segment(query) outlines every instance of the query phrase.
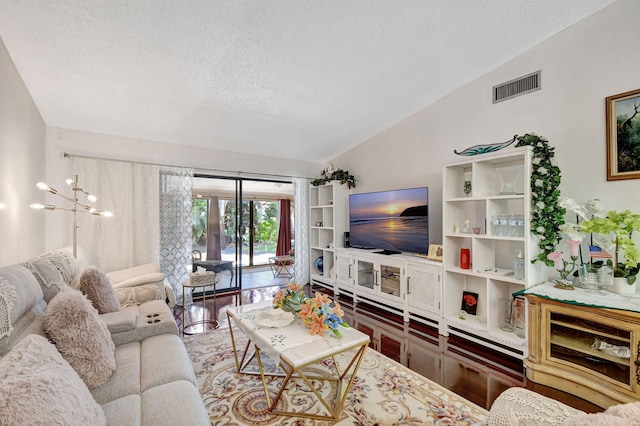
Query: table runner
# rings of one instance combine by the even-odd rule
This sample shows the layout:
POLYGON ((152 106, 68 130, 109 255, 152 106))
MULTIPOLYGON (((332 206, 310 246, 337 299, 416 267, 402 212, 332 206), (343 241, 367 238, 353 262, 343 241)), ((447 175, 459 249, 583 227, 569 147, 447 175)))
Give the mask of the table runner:
MULTIPOLYGON (((319 336, 311 336, 308 328, 304 326, 300 320, 296 318, 292 323, 284 327, 277 328, 263 327, 256 324, 255 321, 262 312, 273 309, 271 302, 256 304, 252 309, 239 312, 235 312, 231 309, 232 314, 241 320, 233 322, 247 335, 251 335, 253 343, 257 345, 259 349, 277 363, 279 362, 279 354, 286 350, 301 346, 322 338, 319 336)), ((245 305, 241 308, 246 308, 253 305, 245 305)))
POLYGON ((640 312, 640 295, 621 295, 613 292, 603 291, 588 290, 577 288, 573 290, 563 290, 554 287, 555 282, 548 282, 525 290, 525 294, 529 294, 538 296, 571 304, 588 306, 600 308, 608 308, 636 312, 640 312))

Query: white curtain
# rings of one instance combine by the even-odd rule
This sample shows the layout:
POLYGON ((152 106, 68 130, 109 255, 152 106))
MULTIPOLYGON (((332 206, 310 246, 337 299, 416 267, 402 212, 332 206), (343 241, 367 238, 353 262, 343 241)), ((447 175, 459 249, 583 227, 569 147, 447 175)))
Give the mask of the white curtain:
POLYGON ((308 222, 309 212, 309 187, 310 183, 309 179, 303 178, 293 178, 295 207, 294 212, 294 219, 295 235, 294 239, 295 247, 295 278, 296 282, 302 285, 310 282, 309 257, 309 226, 308 222))
POLYGON ((160 269, 166 276, 176 296, 176 302, 180 305, 188 304, 190 300, 182 300, 182 283, 188 280, 192 269, 192 231, 193 227, 192 208, 192 191, 193 169, 172 167, 161 167, 160 173, 160 269))
POLYGON ((113 217, 101 217, 88 214, 78 214, 78 246, 89 253, 90 259, 83 260, 107 272, 151 262, 158 262, 159 244, 159 224, 158 213, 159 187, 158 182, 159 166, 107 160, 72 158, 72 173, 78 176, 78 186, 99 197, 95 205, 99 210, 107 210, 113 213, 113 217))

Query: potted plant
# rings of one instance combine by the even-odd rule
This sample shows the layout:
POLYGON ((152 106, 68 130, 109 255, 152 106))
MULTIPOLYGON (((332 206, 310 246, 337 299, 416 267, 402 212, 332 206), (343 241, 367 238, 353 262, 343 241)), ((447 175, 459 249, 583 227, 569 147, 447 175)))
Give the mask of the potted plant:
POLYGON ((310 183, 314 186, 324 185, 326 183, 334 180, 338 181, 342 184, 347 184, 349 189, 356 187, 356 181, 355 177, 348 172, 341 169, 334 169, 332 164, 329 168, 326 168, 321 171, 321 177, 313 180, 310 183))
POLYGON ((616 292, 635 293, 635 287, 637 275, 640 270, 640 253, 632 237, 633 231, 640 231, 640 215, 632 213, 629 209, 622 212, 609 211, 605 217, 594 217, 581 223, 579 228, 583 232, 600 234, 599 244, 615 248, 611 259, 607 261, 614 270, 614 282, 624 280, 627 288, 622 288, 616 292), (622 258, 620 256, 622 250, 622 258))

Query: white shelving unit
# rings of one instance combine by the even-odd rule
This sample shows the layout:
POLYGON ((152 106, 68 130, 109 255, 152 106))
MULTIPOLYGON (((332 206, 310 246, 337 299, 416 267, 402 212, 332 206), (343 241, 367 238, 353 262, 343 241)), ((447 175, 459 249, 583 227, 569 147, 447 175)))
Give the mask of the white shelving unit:
POLYGON ((309 194, 310 254, 310 269, 311 283, 332 289, 335 282, 335 269, 334 260, 336 248, 342 248, 344 235, 348 228, 348 187, 339 183, 331 182, 320 186, 311 186, 309 194), (322 270, 316 266, 318 258, 322 258, 322 270))
POLYGON ((537 256, 537 246, 531 234, 529 217, 531 198, 530 182, 532 151, 531 147, 522 147, 492 154, 473 156, 464 161, 445 166, 443 173, 443 243, 444 247, 443 266, 444 271, 443 300, 444 335, 454 334, 518 358, 525 358, 527 354, 527 339, 518 337, 514 332, 506 332, 499 328, 505 315, 501 300, 511 298, 513 293, 545 281, 546 273, 544 265, 539 262, 532 264, 530 260, 537 256), (522 236, 500 235, 492 229, 491 218, 500 215, 522 215, 524 219, 522 236), (476 315, 467 315, 463 320, 460 314, 464 290, 478 294, 476 315), (515 256, 520 249, 523 253, 525 266, 524 279, 515 279, 513 273, 515 256), (461 268, 460 253, 463 248, 470 250, 470 269, 461 268), (465 180, 471 180, 471 193, 466 196, 463 190, 465 180), (480 228, 478 235, 472 232, 472 228, 480 228), (466 220, 469 232, 465 232, 466 220))

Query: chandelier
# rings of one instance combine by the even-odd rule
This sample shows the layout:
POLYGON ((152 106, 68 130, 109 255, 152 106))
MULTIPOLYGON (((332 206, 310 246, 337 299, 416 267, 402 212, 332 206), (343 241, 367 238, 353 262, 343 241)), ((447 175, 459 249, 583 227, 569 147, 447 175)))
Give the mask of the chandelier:
POLYGON ((44 182, 39 182, 35 185, 40 189, 52 194, 60 197, 73 204, 67 207, 61 207, 51 204, 44 204, 34 203, 29 206, 34 209, 57 210, 69 211, 73 213, 73 256, 77 259, 77 234, 78 230, 77 217, 77 213, 86 213, 97 216, 112 217, 112 213, 108 211, 101 211, 89 205, 88 203, 94 203, 98 200, 95 195, 78 186, 78 176, 73 174, 73 177, 66 180, 66 184, 70 186, 73 192, 72 196, 64 195, 48 185, 44 182), (82 202, 78 197, 83 197, 82 202))

